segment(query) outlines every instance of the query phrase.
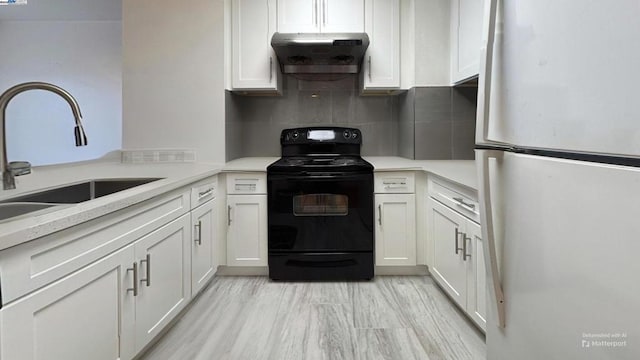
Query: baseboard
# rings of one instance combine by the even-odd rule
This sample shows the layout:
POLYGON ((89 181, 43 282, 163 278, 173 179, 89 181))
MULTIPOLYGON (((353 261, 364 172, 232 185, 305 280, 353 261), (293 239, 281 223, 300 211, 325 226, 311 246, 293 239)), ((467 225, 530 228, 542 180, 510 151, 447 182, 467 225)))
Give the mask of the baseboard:
MULTIPOLYGON (((375 275, 384 276, 394 275, 417 276, 423 276, 430 275, 426 265, 419 265, 415 266, 375 266, 375 275)), ((268 267, 259 267, 261 266, 253 267, 229 266, 218 266, 216 276, 268 276, 268 267)))
POLYGON ((216 276, 268 276, 268 267, 264 266, 265 267, 256 266, 250 267, 228 266, 218 266, 217 273, 216 271, 216 276))
POLYGON ((418 275, 424 276, 430 274, 426 265, 419 265, 415 266, 375 266, 375 275, 378 276, 401 275, 409 276, 418 275))

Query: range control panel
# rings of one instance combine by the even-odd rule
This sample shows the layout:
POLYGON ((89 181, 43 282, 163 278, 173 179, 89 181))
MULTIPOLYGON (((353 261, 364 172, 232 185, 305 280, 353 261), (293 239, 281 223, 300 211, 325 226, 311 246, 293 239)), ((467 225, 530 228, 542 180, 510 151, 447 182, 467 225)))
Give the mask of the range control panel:
POLYGON ((280 140, 281 145, 330 143, 337 144, 362 144, 362 135, 359 129, 354 128, 334 127, 308 127, 304 128, 283 129, 280 140))

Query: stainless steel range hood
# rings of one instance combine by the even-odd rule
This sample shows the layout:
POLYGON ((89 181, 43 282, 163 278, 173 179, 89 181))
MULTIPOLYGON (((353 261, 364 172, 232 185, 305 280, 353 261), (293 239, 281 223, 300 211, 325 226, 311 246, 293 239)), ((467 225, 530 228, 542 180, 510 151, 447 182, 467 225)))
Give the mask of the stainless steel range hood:
POLYGON ((275 33, 272 38, 271 44, 276 54, 283 73, 288 74, 353 74, 358 73, 366 50, 369 45, 369 36, 365 33, 275 33))

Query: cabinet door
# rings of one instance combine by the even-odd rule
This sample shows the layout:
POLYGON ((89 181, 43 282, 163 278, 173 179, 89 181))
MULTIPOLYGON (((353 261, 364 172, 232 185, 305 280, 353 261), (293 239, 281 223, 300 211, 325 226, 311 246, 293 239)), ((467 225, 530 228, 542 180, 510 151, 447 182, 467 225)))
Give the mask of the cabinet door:
POLYGON ((191 278, 191 292, 193 296, 212 278, 216 270, 216 264, 214 251, 215 237, 217 226, 217 199, 213 199, 198 207, 191 212, 192 229, 193 233, 191 247, 192 251, 191 278))
POLYGON ((227 219, 228 223, 227 244, 227 264, 230 266, 267 266, 267 195, 227 195, 227 219))
POLYGON ((364 32, 364 0, 278 0, 277 25, 278 32, 287 33, 308 33, 331 32, 364 32))
POLYGON ((190 224, 190 215, 186 214, 143 237, 135 243, 135 254, 139 269, 139 291, 136 300, 136 351, 140 350, 168 324, 184 307, 190 299, 190 241, 191 237, 190 224))
POLYGON ((272 36, 276 27, 276 9, 275 0, 233 0, 232 5, 232 90, 279 90, 279 72, 277 68, 277 60, 270 45, 272 36))
POLYGON ((416 266, 416 242, 415 219, 415 194, 375 194, 376 217, 375 245, 376 265, 400 265, 416 266))
POLYGON ((363 64, 363 89, 392 89, 400 87, 400 43, 399 0, 367 0, 365 6, 365 32, 370 36, 370 45, 367 50, 363 64))
POLYGON ((131 359, 134 355, 134 294, 127 289, 133 287, 133 270, 134 253, 131 245, 10 304, 1 310, 1 328, 0 359, 93 359, 100 360, 131 359))
POLYGON ((277 0, 277 31, 283 33, 316 33, 320 32, 320 0, 277 0))
POLYGON ((451 30, 452 34, 451 55, 452 79, 454 83, 467 79, 470 77, 478 75, 481 44, 481 36, 483 12, 483 0, 452 0, 451 19, 452 26, 451 30))
POLYGON ((431 200, 429 231, 433 246, 434 258, 432 266, 430 270, 434 278, 444 289, 462 308, 466 308, 467 274, 466 265, 462 255, 462 234, 465 230, 465 224, 467 220, 459 214, 435 200, 431 200))
POLYGON ((485 268, 481 227, 474 222, 468 221, 466 228, 467 253, 471 257, 467 257, 468 279, 467 312, 480 328, 486 331, 486 272, 485 268))
POLYGON ((321 31, 326 33, 337 32, 361 32, 365 31, 364 12, 364 0, 318 0, 321 4, 320 25, 321 31))

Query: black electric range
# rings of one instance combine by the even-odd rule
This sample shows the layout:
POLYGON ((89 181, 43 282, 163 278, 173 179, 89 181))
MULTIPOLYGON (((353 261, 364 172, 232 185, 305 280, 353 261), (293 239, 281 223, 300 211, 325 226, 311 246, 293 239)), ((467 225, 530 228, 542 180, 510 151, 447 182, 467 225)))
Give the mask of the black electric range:
POLYGON ((308 127, 283 130, 281 136, 282 158, 267 167, 268 203, 268 251, 269 277, 275 280, 345 280, 372 279, 374 270, 374 241, 373 166, 359 156, 362 143, 362 135, 359 129, 336 127, 308 127))

